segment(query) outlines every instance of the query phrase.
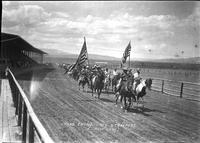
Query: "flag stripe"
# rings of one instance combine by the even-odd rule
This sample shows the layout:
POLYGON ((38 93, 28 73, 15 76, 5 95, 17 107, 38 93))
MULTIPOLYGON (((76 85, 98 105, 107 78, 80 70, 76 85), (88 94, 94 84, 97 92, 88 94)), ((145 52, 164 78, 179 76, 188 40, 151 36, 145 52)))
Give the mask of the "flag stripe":
POLYGON ((123 65, 125 63, 128 56, 130 56, 131 47, 130 42, 129 43, 125 50, 123 54, 122 61, 123 65))
POLYGON ((84 44, 83 45, 80 53, 78 58, 77 62, 79 66, 83 65, 88 58, 87 57, 87 51, 86 42, 84 39, 84 44))
POLYGON ((87 57, 88 53, 87 55, 87 50, 85 38, 84 37, 84 42, 80 53, 76 62, 71 68, 72 71, 76 66, 80 66, 79 67, 83 65, 84 63, 85 65, 85 61, 88 60, 88 55, 87 57))

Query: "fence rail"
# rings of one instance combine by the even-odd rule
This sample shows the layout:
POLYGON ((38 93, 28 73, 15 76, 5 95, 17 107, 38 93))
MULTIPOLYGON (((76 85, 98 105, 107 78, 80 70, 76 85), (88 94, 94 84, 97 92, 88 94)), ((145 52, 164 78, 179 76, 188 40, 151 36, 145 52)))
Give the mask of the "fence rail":
POLYGON ((26 95, 17 81, 14 76, 12 72, 8 68, 8 77, 12 93, 14 104, 16 110, 15 114, 18 116, 18 125, 22 127, 22 140, 24 143, 28 142, 29 143, 34 143, 35 138, 33 137, 37 136, 39 138, 40 142, 47 143, 54 143, 54 142, 49 135, 43 126, 34 112, 32 107, 26 95))
POLYGON ((178 81, 166 79, 158 78, 151 78, 153 79, 152 90, 159 91, 166 94, 170 95, 179 96, 181 98, 187 98, 200 101, 200 83, 195 83, 182 81, 178 81))

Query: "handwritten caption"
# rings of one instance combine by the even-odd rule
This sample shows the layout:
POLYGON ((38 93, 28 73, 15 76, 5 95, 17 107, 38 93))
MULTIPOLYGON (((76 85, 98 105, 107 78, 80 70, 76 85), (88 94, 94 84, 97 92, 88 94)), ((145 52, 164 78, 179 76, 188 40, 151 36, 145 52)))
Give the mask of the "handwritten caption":
POLYGON ((80 127, 84 128, 88 130, 97 130, 99 131, 104 130, 111 131, 115 132, 121 128, 135 128, 135 124, 129 123, 101 123, 85 122, 64 122, 64 124, 62 125, 69 127, 80 127))

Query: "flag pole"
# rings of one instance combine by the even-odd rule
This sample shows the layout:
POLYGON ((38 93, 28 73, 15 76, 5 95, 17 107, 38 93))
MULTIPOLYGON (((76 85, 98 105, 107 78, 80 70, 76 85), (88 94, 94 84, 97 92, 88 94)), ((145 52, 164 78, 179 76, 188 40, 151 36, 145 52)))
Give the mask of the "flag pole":
MULTIPOLYGON (((129 69, 130 67, 130 54, 129 56, 129 69)), ((130 47, 131 45, 131 40, 130 42, 130 47)), ((130 53, 131 55, 131 50, 130 53)))
MULTIPOLYGON (((89 67, 89 62, 88 53, 87 51, 87 61, 88 63, 87 63, 89 67)), ((86 45, 86 38, 84 36, 84 41, 86 45)))

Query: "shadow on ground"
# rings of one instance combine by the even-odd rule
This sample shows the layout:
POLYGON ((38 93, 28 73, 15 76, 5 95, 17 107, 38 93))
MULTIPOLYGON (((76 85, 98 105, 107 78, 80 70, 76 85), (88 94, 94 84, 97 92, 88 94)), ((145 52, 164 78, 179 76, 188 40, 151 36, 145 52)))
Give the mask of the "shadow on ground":
POLYGON ((153 116, 150 114, 146 114, 149 113, 154 112, 161 113, 165 113, 165 112, 155 109, 150 109, 146 107, 134 107, 136 108, 131 108, 127 111, 129 112, 139 114, 141 114, 145 116, 153 116))
POLYGON ((115 101, 109 99, 103 98, 101 96, 100 100, 104 102, 106 102, 115 103, 115 101))

